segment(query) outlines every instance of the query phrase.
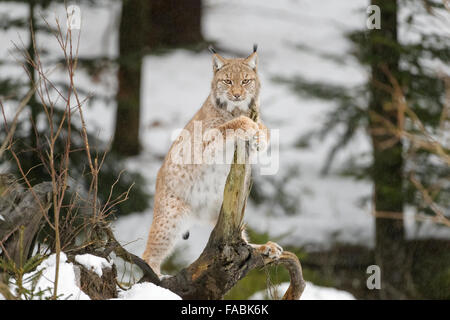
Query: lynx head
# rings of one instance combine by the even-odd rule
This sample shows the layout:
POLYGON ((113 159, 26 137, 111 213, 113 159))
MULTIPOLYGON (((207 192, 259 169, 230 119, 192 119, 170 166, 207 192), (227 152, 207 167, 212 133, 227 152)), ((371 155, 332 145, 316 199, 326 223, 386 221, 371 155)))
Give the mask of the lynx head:
POLYGON ((246 58, 225 59, 217 53, 214 49, 210 48, 213 55, 213 69, 214 75, 212 83, 212 97, 214 105, 218 108, 231 112, 237 108, 244 112, 248 112, 250 107, 258 98, 259 94, 260 84, 257 72, 257 60, 256 45, 254 45, 254 52, 246 58))

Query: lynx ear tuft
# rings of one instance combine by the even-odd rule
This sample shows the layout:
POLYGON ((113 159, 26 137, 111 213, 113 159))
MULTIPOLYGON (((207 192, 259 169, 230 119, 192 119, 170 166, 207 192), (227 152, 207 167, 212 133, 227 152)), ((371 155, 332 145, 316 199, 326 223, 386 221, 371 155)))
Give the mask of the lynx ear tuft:
POLYGON ((258 46, 259 45, 255 44, 253 46, 253 52, 256 53, 257 51, 258 46))
POLYGON ((257 49, 257 45, 254 45, 254 52, 245 59, 245 62, 248 66, 254 70, 256 70, 257 66, 257 62, 258 62, 256 50, 257 49))
POLYGON ((216 72, 223 67, 223 66, 226 62, 226 60, 218 54, 216 50, 214 49, 212 45, 209 45, 208 49, 213 55, 213 71, 216 72))
POLYGON ((211 44, 210 46, 209 44, 208 49, 212 54, 217 54, 217 53, 213 46, 211 44))

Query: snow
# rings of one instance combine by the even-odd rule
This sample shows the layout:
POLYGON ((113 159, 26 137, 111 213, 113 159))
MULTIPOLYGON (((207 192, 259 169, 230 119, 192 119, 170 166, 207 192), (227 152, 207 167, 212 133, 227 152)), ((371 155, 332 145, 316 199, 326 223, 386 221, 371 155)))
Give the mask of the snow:
MULTIPOLYGON (((60 299, 79 300, 87 300, 90 298, 84 293, 83 293, 79 287, 79 282, 75 274, 73 264, 67 261, 66 255, 62 252, 60 254, 60 258, 57 293, 60 299)), ((43 290, 47 288, 53 288, 55 276, 56 254, 53 254, 39 266, 36 271, 44 269, 43 273, 37 284, 36 288, 40 288, 43 290)), ((52 291, 48 291, 46 297, 50 297, 52 291)))
MULTIPOLYGON (((61 251, 60 258, 58 280, 58 286, 57 291, 58 299, 65 300, 90 300, 89 296, 82 292, 79 286, 79 280, 76 275, 73 264, 67 261, 67 256, 61 251)), ((42 299, 52 298, 55 278, 56 254, 52 254, 37 267, 35 271, 25 275, 24 278, 32 277, 38 272, 42 271, 42 274, 39 278, 34 291, 36 293, 43 291, 42 299)), ((23 285, 29 290, 33 289, 30 282, 23 285)), ((14 282, 11 286, 11 291, 14 292, 16 288, 14 282)), ((38 300, 38 297, 33 298, 38 300)))
POLYGON ((120 291, 118 295, 118 299, 111 299, 114 300, 181 300, 181 297, 169 290, 158 286, 152 283, 136 283, 129 289, 125 291, 120 291))
MULTIPOLYGON (((355 300, 355 297, 351 294, 345 291, 327 287, 317 286, 310 282, 306 282, 306 286, 300 300, 355 300)), ((290 283, 286 282, 275 287, 275 295, 281 298, 288 288, 290 283)), ((249 300, 264 300, 268 295, 265 289, 256 293, 249 298, 249 300)))
POLYGON ((109 268, 109 270, 112 266, 112 262, 108 262, 106 259, 96 256, 89 254, 82 254, 84 255, 79 255, 75 256, 75 261, 82 265, 88 270, 90 270, 94 272, 100 277, 102 277, 102 269, 105 268, 109 268))
MULTIPOLYGON (((78 267, 67 261, 67 257, 65 253, 61 251, 60 258, 57 294, 59 300, 90 300, 89 296, 84 293, 80 288, 79 273, 78 267)), ((118 298, 111 300, 181 300, 179 296, 169 290, 150 283, 134 284, 129 290, 125 291, 118 288, 118 298)), ((25 275, 24 279, 34 276, 38 272, 43 271, 41 276, 38 280, 34 292, 44 291, 41 299, 48 299, 52 297, 55 277, 56 255, 52 254, 39 265, 36 270, 25 275)), ((76 256, 76 260, 88 268, 94 268, 94 272, 101 276, 101 267, 111 267, 110 263, 102 258, 87 254, 76 256)), ((11 292, 15 292, 16 286, 13 282, 10 286, 11 292)), ((32 289, 31 284, 27 283, 24 287, 30 290, 32 289)), ((5 299, 0 293, 0 301, 5 299)), ((34 299, 38 299, 37 295, 34 299)))

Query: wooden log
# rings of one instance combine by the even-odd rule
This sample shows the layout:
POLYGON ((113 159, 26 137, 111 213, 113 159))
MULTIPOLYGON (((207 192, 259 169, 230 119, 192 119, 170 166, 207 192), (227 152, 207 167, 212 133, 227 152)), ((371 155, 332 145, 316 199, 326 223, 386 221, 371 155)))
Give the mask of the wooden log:
POLYGON ((102 274, 100 277, 98 274, 91 270, 86 269, 85 267, 75 261, 73 266, 79 270, 80 289, 85 293, 93 300, 103 300, 107 299, 116 298, 118 294, 116 282, 117 274, 116 266, 114 264, 109 268, 102 268, 102 274))
POLYGON ((41 221, 45 213, 46 215, 51 203, 51 183, 45 182, 39 184, 30 189, 25 189, 17 183, 11 175, 0 175, 0 246, 3 250, 2 255, 13 260, 18 267, 27 259, 35 236, 41 225, 41 221))

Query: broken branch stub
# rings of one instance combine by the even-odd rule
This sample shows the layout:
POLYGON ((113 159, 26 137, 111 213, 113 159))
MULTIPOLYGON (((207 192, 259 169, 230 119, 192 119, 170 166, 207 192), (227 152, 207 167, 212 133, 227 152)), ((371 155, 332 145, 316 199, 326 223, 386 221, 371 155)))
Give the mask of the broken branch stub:
POLYGON ((303 278, 302 269, 301 264, 298 258, 295 254, 291 252, 285 251, 278 260, 274 261, 275 264, 280 264, 284 266, 288 270, 290 277, 290 285, 284 295, 282 299, 285 300, 299 300, 304 290, 306 284, 303 278))
POLYGON ((231 242, 241 235, 246 201, 250 190, 251 174, 251 169, 249 165, 236 163, 237 156, 237 152, 235 152, 234 161, 231 166, 230 173, 227 178, 224 193, 223 201, 218 220, 212 234, 212 240, 216 242, 231 242))

